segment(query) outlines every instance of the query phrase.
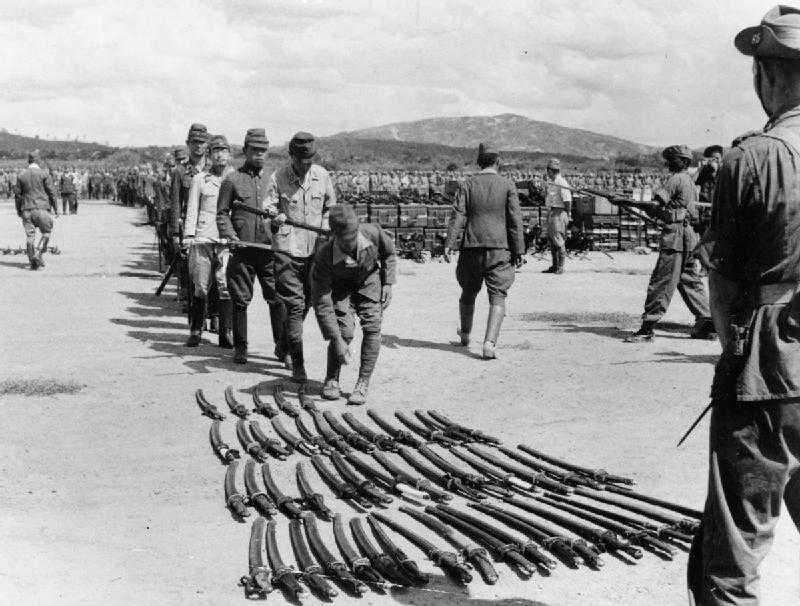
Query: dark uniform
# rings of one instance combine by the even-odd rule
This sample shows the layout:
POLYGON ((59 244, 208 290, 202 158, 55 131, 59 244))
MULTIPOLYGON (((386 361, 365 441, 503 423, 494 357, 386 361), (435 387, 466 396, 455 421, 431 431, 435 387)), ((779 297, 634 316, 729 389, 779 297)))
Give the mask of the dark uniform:
POLYGON ((26 235, 26 249, 31 268, 35 270, 44 265, 42 254, 46 251, 53 225, 53 221, 51 212, 57 214, 57 203, 48 173, 39 167, 37 163, 39 156, 38 152, 32 152, 29 156, 29 166, 20 172, 17 178, 15 197, 15 203, 17 214, 21 218, 26 235), (37 227, 42 235, 41 242, 37 251, 35 239, 37 227))
MULTIPOLYGON (((783 501, 800 531, 800 289, 800 105, 774 112, 764 131, 736 141, 723 160, 713 202, 711 225, 704 240, 709 250, 712 315, 723 346, 712 389, 708 494, 700 535, 694 541, 689 559, 688 582, 694 604, 705 606, 740 605, 756 606, 759 599, 759 566, 770 548, 783 501)), ((758 82, 761 57, 791 57, 800 66, 800 10, 778 6, 766 15, 761 25, 743 30, 736 38, 736 47, 743 53, 756 56, 758 82)))
MULTIPOLYGON (((471 331, 475 300, 484 282, 488 293, 490 310, 484 346, 484 358, 495 358, 494 349, 505 312, 505 298, 514 280, 516 260, 524 253, 523 225, 515 183, 506 177, 500 177, 494 165, 489 165, 460 185, 456 196, 455 215, 448 234, 447 249, 454 249, 459 238, 461 243, 456 272, 456 276, 462 292, 459 302, 461 321, 460 336, 464 345, 468 344, 471 331)), ((486 144, 479 146, 479 164, 492 164, 492 158, 497 159, 497 153, 486 144)))
POLYGON ((60 191, 62 199, 62 214, 76 214, 77 210, 77 201, 76 188, 73 180, 73 176, 69 173, 66 172, 61 175, 60 182, 60 191))

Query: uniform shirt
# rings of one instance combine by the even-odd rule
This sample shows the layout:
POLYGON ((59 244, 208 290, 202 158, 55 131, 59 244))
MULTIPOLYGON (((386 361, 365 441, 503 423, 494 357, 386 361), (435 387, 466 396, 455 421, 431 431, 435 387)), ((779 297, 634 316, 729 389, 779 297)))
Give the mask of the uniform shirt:
POLYGON ((697 220, 698 214, 696 205, 697 195, 695 186, 690 175, 686 170, 672 174, 653 194, 653 198, 666 206, 649 211, 652 216, 666 223, 661 235, 660 246, 662 250, 681 251, 689 251, 694 249, 698 241, 696 234, 690 223, 697 220))
POLYGON ((455 215, 449 230, 447 244, 450 249, 454 248, 459 235, 464 232, 461 248, 492 248, 507 249, 514 255, 524 253, 523 230, 520 207, 514 182, 507 178, 499 176, 494 168, 485 168, 459 186, 454 207, 455 215))
POLYGON ((733 313, 748 305, 755 310, 743 322, 749 326, 749 343, 744 356, 736 360, 726 348, 717 366, 715 388, 734 380, 737 398, 741 401, 779 401, 800 397, 800 294, 796 294, 789 305, 770 305, 755 307, 752 294, 761 286, 784 283, 791 288, 800 283, 800 106, 784 112, 769 122, 763 132, 739 140, 725 155, 720 169, 712 207, 711 225, 704 239, 709 255, 712 315, 722 338, 725 331, 724 321, 733 313))
MULTIPOLYGON (((330 207, 336 204, 336 194, 328 172, 320 166, 312 164, 302 183, 290 163, 275 172, 270 177, 265 208, 275 212, 284 213, 288 219, 328 229, 328 212, 330 207)), ((284 224, 279 227, 273 238, 273 250, 284 253, 296 258, 307 258, 315 254, 318 236, 315 232, 284 224)))
POLYGON ((60 179, 60 190, 62 194, 72 194, 76 191, 74 182, 72 178, 68 173, 64 173, 60 179))
POLYGON ((172 234, 179 235, 181 231, 181 226, 186 210, 186 204, 193 177, 205 168, 205 160, 203 159, 200 163, 194 164, 190 162, 185 165, 178 165, 173 172, 170 190, 170 195, 172 207, 172 234))
POLYGON ((194 237, 196 242, 215 242, 219 240, 219 233, 216 221, 218 200, 221 183, 227 175, 235 171, 231 166, 225 166, 219 176, 211 172, 203 171, 193 177, 187 201, 186 217, 184 227, 184 237, 194 237))
POLYGON ((56 208, 56 201, 50 178, 47 172, 43 170, 35 163, 31 163, 28 167, 20 172, 17 178, 16 191, 16 208, 18 213, 25 210, 56 208))
POLYGON ((559 173, 552 180, 546 179, 545 182, 546 189, 545 198, 545 205, 548 210, 555 209, 562 209, 569 212, 572 200, 571 193, 568 189, 562 189, 570 186, 565 178, 559 173))
POLYGON ((390 235, 376 224, 361 224, 357 238, 357 249, 355 258, 341 250, 334 239, 328 241, 321 246, 315 257, 312 275, 312 291, 315 310, 323 336, 327 341, 339 333, 334 310, 334 301, 355 293, 375 303, 380 302, 383 285, 393 285, 396 279, 396 255, 393 241, 390 235))
POLYGON ((238 239, 242 241, 269 244, 272 240, 268 219, 237 209, 232 209, 233 202, 240 202, 252 208, 263 209, 266 203, 268 189, 264 170, 245 165, 224 177, 220 186, 217 209, 217 224, 219 237, 227 239, 238 239))
POLYGON ((695 183, 700 189, 699 198, 701 202, 709 203, 713 200, 714 188, 716 183, 717 173, 711 164, 705 164, 699 171, 695 183))

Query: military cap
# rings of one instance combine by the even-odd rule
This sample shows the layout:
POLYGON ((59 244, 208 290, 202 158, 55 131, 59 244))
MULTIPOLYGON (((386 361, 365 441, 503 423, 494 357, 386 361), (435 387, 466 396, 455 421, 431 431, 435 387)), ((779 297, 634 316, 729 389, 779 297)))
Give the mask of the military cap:
POLYGON ((498 157, 499 153, 495 145, 489 142, 481 142, 478 146, 478 162, 493 162, 498 157))
POLYGON ((723 154, 724 150, 721 145, 712 145, 704 149, 703 156, 707 158, 712 157, 716 153, 723 154))
POLYGON ((226 149, 230 150, 230 146, 225 136, 223 135, 213 135, 210 137, 208 149, 210 150, 219 149, 226 149))
POLYGON ((244 147, 248 146, 265 149, 269 147, 269 143, 264 128, 251 128, 247 130, 244 141, 244 147))
POLYGON ((344 203, 332 206, 329 212, 329 224, 331 231, 337 234, 341 234, 350 233, 358 229, 358 219, 354 208, 349 204, 344 203))
POLYGON ((29 151, 28 156, 28 160, 30 163, 35 162, 40 159, 40 150, 37 149, 29 151))
POLYGON ((759 25, 746 28, 738 33, 734 41, 736 48, 742 53, 749 56, 800 59, 800 9, 779 4, 766 13, 759 25))
POLYGON ((560 160, 557 158, 552 158, 548 161, 547 165, 547 169, 555 170, 559 170, 560 172, 560 160))
POLYGON ((292 156, 304 159, 308 159, 313 158, 316 153, 315 136, 307 132, 300 131, 295 134, 290 141, 289 146, 289 154, 292 156))
POLYGON ((174 166, 175 164, 175 160, 172 154, 168 153, 166 153, 162 162, 166 165, 170 166, 174 166))
POLYGON ((665 159, 679 158, 692 159, 692 153, 688 146, 684 145, 674 145, 666 148, 662 151, 662 157, 665 159))
POLYGON ((180 161, 188 160, 188 153, 186 149, 182 147, 177 147, 173 153, 174 159, 178 162, 182 162, 180 161))
POLYGON ((207 142, 209 139, 209 135, 206 126, 200 123, 193 123, 190 127, 187 136, 187 142, 194 141, 198 141, 207 142))

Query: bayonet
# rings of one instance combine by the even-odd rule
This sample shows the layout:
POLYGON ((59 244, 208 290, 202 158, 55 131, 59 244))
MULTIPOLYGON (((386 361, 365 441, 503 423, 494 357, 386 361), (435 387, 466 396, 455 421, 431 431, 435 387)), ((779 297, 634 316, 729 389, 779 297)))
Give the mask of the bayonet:
POLYGON ((515 476, 529 482, 530 486, 527 490, 535 490, 537 486, 562 494, 571 494, 574 490, 566 485, 556 480, 549 477, 544 473, 530 470, 505 460, 499 458, 484 450, 480 449, 473 445, 468 445, 467 450, 471 453, 515 476))
POLYGON ((298 574, 292 567, 288 566, 283 562, 278 549, 276 537, 276 522, 272 520, 267 523, 266 536, 266 550, 267 556, 272 572, 272 584, 286 593, 292 599, 299 600, 307 596, 307 592, 298 582, 297 578, 298 574))
POLYGON ((209 434, 210 443, 216 456, 226 464, 227 464, 236 459, 240 458, 240 454, 238 450, 230 448, 222 439, 221 434, 221 425, 219 420, 214 419, 210 427, 209 434))
POLYGON ((296 519, 301 515, 301 509, 295 499, 284 494, 277 485, 271 473, 270 467, 267 463, 263 463, 261 467, 263 481, 267 491, 279 510, 281 510, 290 518, 296 519))
POLYGON ((350 542, 347 536, 344 526, 341 514, 336 513, 333 518, 333 531, 336 543, 346 563, 350 568, 353 574, 356 578, 368 583, 382 587, 384 584, 380 576, 372 567, 368 558, 361 556, 350 542))
POLYGON ((379 482, 388 489, 404 497, 414 499, 429 499, 429 494, 417 490, 406 484, 399 478, 391 476, 387 474, 358 457, 355 453, 349 453, 344 455, 344 459, 361 474, 379 482))
POLYGON ((454 446, 458 443, 451 438, 445 436, 443 432, 430 430, 426 427, 416 422, 399 410, 393 414, 399 421, 415 433, 421 436, 428 442, 436 442, 446 447, 454 446))
POLYGON ((633 480, 622 476, 610 474, 606 471, 601 469, 593 469, 573 464, 556 458, 531 447, 520 444, 517 448, 532 456, 562 468, 588 477, 598 482, 603 483, 624 484, 631 485, 635 483, 633 480))
POLYGON ((448 493, 435 487, 429 479, 417 476, 399 467, 384 454, 379 452, 372 453, 372 455, 391 475, 399 481, 417 490, 425 492, 431 498, 437 500, 451 500, 453 496, 448 493))
POLYGON ((232 388, 230 385, 226 387, 224 394, 225 400, 229 407, 231 412, 242 419, 246 419, 250 413, 250 412, 244 405, 237 401, 232 388))
POLYGON ((257 420, 251 420, 250 425, 251 433, 255 440, 268 452, 274 457, 280 460, 284 460, 292 453, 278 439, 269 437, 262 429, 257 420))
POLYGON ((279 409, 286 414, 292 417, 299 417, 300 412, 295 406, 288 401, 282 389, 279 385, 275 385, 273 389, 273 397, 279 409))
POLYGON ((392 541, 384 530, 372 516, 368 514, 367 521, 378 543, 391 558, 397 563, 398 567, 402 574, 410 580, 412 584, 416 586, 425 585, 429 583, 430 579, 429 575, 421 572, 416 562, 412 560, 392 541))
POLYGON ((334 492, 338 498, 351 501, 356 503, 363 508, 368 508, 372 507, 372 503, 368 500, 362 497, 359 490, 351 484, 339 478, 336 474, 326 463, 322 456, 318 455, 311 456, 312 463, 319 474, 322 478, 334 492))
POLYGON ((295 418, 296 426, 301 437, 318 449, 321 454, 328 455, 334 450, 326 443, 323 437, 311 431, 300 416, 295 418))
POLYGON ((323 414, 324 419, 333 430, 343 438, 348 445, 368 454, 374 451, 377 448, 371 443, 357 433, 349 429, 341 422, 331 410, 326 410, 323 414))
POLYGON ((397 443, 390 436, 373 430, 361 422, 351 412, 344 412, 342 417, 354 431, 383 451, 393 452, 397 452, 397 443))
POLYGON ((311 456, 320 450, 312 444, 294 434, 287 428, 283 424, 282 420, 278 417, 273 417, 270 421, 275 432, 294 450, 306 456, 311 456))
POLYGON ((292 519, 289 523, 289 531, 292 547, 301 573, 300 577, 316 595, 326 600, 332 599, 339 593, 321 576, 322 568, 314 559, 309 551, 304 538, 300 520, 292 519))
POLYGON ((363 555, 367 557, 373 569, 377 571, 383 578, 392 583, 407 586, 412 584, 410 580, 404 575, 393 558, 389 555, 379 550, 372 542, 369 538, 363 526, 360 518, 356 517, 350 519, 349 525, 356 544, 363 555))
POLYGON ((479 430, 467 427, 451 420, 439 411, 433 410, 429 410, 428 413, 431 417, 441 424, 446 426, 455 427, 460 431, 470 436, 475 440, 489 444, 499 445, 502 441, 495 437, 489 435, 479 430))
POLYGON ((244 419, 238 419, 236 427, 236 432, 240 443, 245 451, 252 457, 259 462, 265 462, 268 458, 267 454, 262 448, 258 442, 252 437, 244 419))
POLYGON ((248 497, 248 503, 252 505, 262 516, 273 517, 278 511, 275 504, 265 492, 261 491, 257 484, 255 468, 256 462, 249 458, 245 464, 244 478, 245 486, 248 497))
POLYGON ((264 598, 272 589, 270 569, 264 565, 263 558, 265 529, 267 522, 265 518, 258 516, 251 527, 248 554, 249 574, 240 578, 240 585, 244 588, 245 598, 264 598))
POLYGON ((215 405, 211 404, 206 398, 202 389, 197 389, 195 395, 197 403, 201 410, 201 413, 209 418, 221 421, 225 418, 215 405))
POLYGON ((336 558, 327 548, 323 542, 318 530, 313 514, 307 512, 302 515, 302 518, 309 544, 317 559, 321 563, 326 574, 344 587, 347 591, 360 597, 368 591, 368 587, 364 583, 353 576, 344 563, 336 558))
POLYGON ((254 411, 259 414, 261 414, 268 418, 273 418, 279 414, 280 410, 271 403, 264 401, 261 397, 257 388, 253 388, 252 395, 253 402, 255 407, 254 411))
POLYGON ((324 502, 323 494, 314 491, 306 474, 303 462, 298 462, 296 468, 296 476, 301 498, 305 508, 316 512, 321 517, 326 520, 330 520, 333 514, 324 502))
POLYGON ((412 433, 395 426, 390 423, 381 417, 378 413, 371 409, 365 412, 375 423, 395 440, 398 444, 402 444, 416 448, 423 442, 412 433))
POLYGON ((234 460, 227 466, 224 485, 226 505, 229 509, 236 517, 241 518, 249 516, 250 514, 245 505, 245 499, 236 486, 236 474, 239 462, 238 460, 234 460))

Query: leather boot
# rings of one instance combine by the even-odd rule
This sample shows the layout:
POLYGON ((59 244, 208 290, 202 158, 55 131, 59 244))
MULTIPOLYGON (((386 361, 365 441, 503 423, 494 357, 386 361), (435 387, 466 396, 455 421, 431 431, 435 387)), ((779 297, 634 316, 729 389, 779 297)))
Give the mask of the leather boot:
POLYGON ((248 351, 247 330, 247 308, 234 305, 232 313, 232 325, 234 352, 233 362, 239 364, 246 364, 248 351))
POLYGON ((556 266, 554 274, 564 274, 565 252, 563 249, 558 249, 556 252, 556 266))
POLYGON ((286 320, 285 307, 280 300, 268 304, 269 308, 271 326, 272 338, 274 345, 274 354, 277 360, 283 364, 287 370, 291 370, 291 358, 289 354, 286 336, 286 320))
POLYGON ((200 345, 201 341, 201 337, 205 321, 206 307, 206 299, 195 296, 192 301, 190 320, 190 335, 185 345, 188 347, 196 347, 200 345))
POLYGON ((643 321, 641 327, 637 332, 633 333, 623 340, 627 343, 649 342, 653 340, 654 336, 654 327, 656 323, 655 321, 643 321))
POLYGON ((328 342, 327 353, 327 359, 326 376, 322 390, 322 397, 327 400, 336 400, 340 398, 341 392, 339 383, 340 371, 341 367, 337 358, 332 340, 328 342))
POLYGON ((496 354, 495 350, 505 313, 505 304, 494 304, 490 306, 487 322, 486 332, 483 345, 483 350, 482 354, 484 359, 492 359, 496 358, 496 354))
POLYGON ((542 273, 555 273, 557 269, 557 250, 552 246, 550 247, 551 259, 551 266, 547 269, 542 271, 542 273))
POLYGON ((472 329, 474 312, 474 305, 465 304, 460 302, 459 305, 460 323, 460 327, 458 331, 458 335, 460 338, 460 342, 462 346, 469 346, 470 334, 472 329))
POLYGON ((292 364, 292 381, 302 384, 307 383, 307 377, 304 364, 304 358, 303 345, 302 341, 298 343, 290 344, 290 352, 292 364))
POLYGON ((233 308, 231 300, 227 299, 225 300, 219 300, 218 305, 219 314, 218 335, 218 343, 220 348, 230 349, 233 347, 232 324, 232 313, 233 308))
POLYGON ((704 340, 715 340, 717 337, 716 330, 712 320, 709 318, 698 318, 690 334, 690 338, 704 340))
POLYGON ((40 268, 39 260, 34 243, 26 243, 26 249, 27 255, 29 259, 30 266, 32 270, 36 270, 40 268))

